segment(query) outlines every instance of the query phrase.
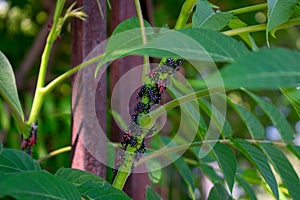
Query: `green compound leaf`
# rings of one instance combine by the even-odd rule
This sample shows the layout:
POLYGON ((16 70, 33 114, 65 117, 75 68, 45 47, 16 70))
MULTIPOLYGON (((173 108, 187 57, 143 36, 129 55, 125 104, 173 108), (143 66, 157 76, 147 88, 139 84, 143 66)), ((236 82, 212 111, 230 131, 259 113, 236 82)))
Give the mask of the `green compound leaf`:
MULTIPOLYGON (((117 34, 125 31, 134 29, 139 28, 140 28, 140 24, 138 18, 136 17, 132 17, 132 18, 122 21, 114 30, 112 34, 112 35, 116 35, 117 34)), ((148 27, 152 27, 151 26, 148 22, 144 20, 145 27, 150 28, 148 27)), ((145 29, 151 32, 149 32, 147 33, 151 33, 154 31, 150 31, 152 29, 145 29)))
POLYGON ((252 188, 248 183, 248 182, 243 179, 243 178, 238 175, 237 174, 236 179, 238 183, 244 190, 247 194, 251 200, 257 200, 256 196, 253 189, 252 188))
POLYGON ((130 199, 125 193, 115 188, 103 179, 91 173, 76 169, 68 168, 62 168, 57 171, 55 175, 74 185, 78 190, 82 197, 89 199, 98 200, 125 200, 130 199))
POLYGON ((289 143, 293 142, 294 134, 293 130, 287 120, 279 110, 272 104, 262 99, 258 96, 251 92, 247 90, 244 90, 250 97, 256 101, 261 108, 267 115, 269 117, 273 124, 278 130, 281 136, 281 138, 284 142, 289 143))
POLYGON ((290 145, 287 146, 290 151, 300 160, 300 146, 290 145))
POLYGON ((292 15, 297 4, 297 0, 269 0, 267 1, 268 5, 268 20, 266 34, 268 38, 268 33, 277 26, 287 21, 292 15))
POLYGON ((300 186, 300 182, 299 178, 292 165, 284 154, 272 144, 268 143, 262 143, 259 145, 265 154, 267 156, 269 161, 271 162, 275 169, 278 173, 293 199, 300 199, 300 195, 299 190, 300 186))
POLYGON ((0 174, 0 198, 6 197, 8 196, 18 200, 32 199, 37 200, 43 200, 47 199, 51 200, 64 199, 81 200, 80 194, 77 190, 73 185, 68 183, 64 180, 45 171, 26 171, 28 172, 16 173, 4 174, 0 174))
POLYGON ((111 37, 108 42, 105 56, 98 65, 95 72, 97 73, 99 69, 104 63, 133 54, 142 55, 147 55, 155 57, 167 57, 178 56, 188 60, 201 61, 233 62, 238 57, 248 52, 247 48, 241 43, 230 37, 224 35, 218 32, 205 29, 193 28, 189 28, 177 30, 162 29, 157 33, 153 33, 152 28, 146 28, 147 38, 147 44, 143 46, 140 29, 134 29, 122 32, 111 37))
POLYGON ((214 168, 206 164, 203 163, 205 162, 201 160, 200 162, 200 166, 199 166, 203 172, 214 184, 219 183, 223 183, 223 179, 219 176, 218 177, 217 173, 214 168))
POLYGON ((236 148, 238 150, 256 167, 263 177, 273 193, 276 199, 279 199, 278 186, 277 182, 273 173, 269 165, 267 157, 263 154, 261 150, 257 147, 244 140, 232 140, 233 144, 236 148))
MULTIPOLYGON (((195 193, 194 195, 195 187, 194 182, 191 170, 188 165, 184 160, 183 157, 180 157, 175 160, 176 159, 173 159, 177 157, 176 153, 172 153, 168 154, 169 159, 174 160, 173 164, 176 168, 186 184, 186 185, 188 189, 188 193, 194 198, 195 198, 195 193)), ((174 146, 176 144, 172 143, 172 142, 171 138, 165 137, 160 137, 162 143, 166 145, 174 146)))
POLYGON ((18 121, 19 125, 23 122, 24 118, 24 114, 21 106, 17 91, 16 83, 13 70, 11 65, 8 60, 2 52, 0 50, 0 94, 8 104, 10 107, 15 117, 18 121))
POLYGON ((218 183, 210 190, 210 191, 209 195, 208 200, 221 200, 219 199, 226 200, 231 200, 233 199, 228 193, 226 189, 222 184, 218 183))
POLYGON ((253 139, 264 139, 265 133, 264 128, 260 122, 253 113, 252 113, 245 108, 239 105, 234 103, 228 98, 227 97, 227 101, 229 104, 237 113, 239 115, 246 126, 253 139))
MULTIPOLYGON (((238 58, 232 63, 227 65, 221 69, 221 75, 223 79, 226 88, 236 88, 243 87, 249 89, 277 89, 280 87, 287 87, 296 86, 300 81, 300 56, 299 52, 281 48, 277 48, 275 49, 262 49, 258 51, 249 53, 242 56, 238 58)), ((212 74, 206 81, 217 82, 213 80, 218 80, 219 76, 215 76, 218 74, 212 74)))
POLYGON ((198 1, 196 5, 196 9, 192 19, 192 23, 194 28, 203 28, 213 30, 220 30, 225 27, 229 23, 233 16, 233 14, 228 12, 221 12, 215 13, 207 1, 198 1))
POLYGON ((232 151, 229 147, 225 145, 217 142, 213 149, 213 153, 223 173, 225 177, 225 179, 231 192, 234 184, 234 181, 236 172, 237 162, 235 156, 232 151))
POLYGON ((294 108, 300 118, 300 90, 294 87, 292 88, 280 88, 280 90, 288 100, 294 108))
POLYGON ((88 181, 92 181, 98 183, 103 183, 107 182, 103 179, 91 173, 76 169, 70 168, 61 168, 54 174, 57 176, 64 179, 68 182, 73 184, 76 186, 78 186, 88 181))
POLYGON ((221 112, 213 105, 206 100, 204 99, 199 99, 199 105, 204 112, 211 118, 212 122, 212 123, 216 123, 213 125, 216 126, 216 130, 220 131, 223 135, 225 137, 229 137, 233 135, 233 131, 231 126, 229 122, 221 112))
MULTIPOLYGON (((251 37, 250 33, 242 33, 238 35, 248 46, 252 48, 252 50, 258 50, 258 47, 257 47, 255 42, 253 38, 251 37)), ((241 28, 249 26, 248 25, 236 16, 233 16, 228 25, 231 29, 236 29, 241 28)))
POLYGON ((11 149, 3 148, 5 149, 0 150, 0 172, 9 173, 18 172, 33 171, 37 171, 41 170, 40 165, 34 160, 26 153, 22 151, 11 149))

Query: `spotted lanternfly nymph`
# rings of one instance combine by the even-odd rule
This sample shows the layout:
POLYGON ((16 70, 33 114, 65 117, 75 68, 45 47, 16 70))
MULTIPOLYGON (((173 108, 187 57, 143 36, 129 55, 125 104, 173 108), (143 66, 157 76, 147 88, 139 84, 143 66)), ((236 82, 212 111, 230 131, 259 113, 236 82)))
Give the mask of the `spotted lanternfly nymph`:
POLYGON ((161 80, 156 83, 159 89, 159 93, 163 93, 163 92, 166 88, 166 82, 163 80, 161 80))
POLYGON ((125 149, 128 145, 129 143, 130 145, 132 138, 132 134, 130 130, 128 130, 123 136, 121 139, 121 144, 125 149))
POLYGON ((26 152, 29 154, 31 154, 31 147, 35 145, 37 142, 37 127, 38 129, 37 123, 32 123, 30 129, 30 134, 28 138, 26 139, 23 138, 23 134, 21 137, 21 149, 24 150, 26 149, 26 152))

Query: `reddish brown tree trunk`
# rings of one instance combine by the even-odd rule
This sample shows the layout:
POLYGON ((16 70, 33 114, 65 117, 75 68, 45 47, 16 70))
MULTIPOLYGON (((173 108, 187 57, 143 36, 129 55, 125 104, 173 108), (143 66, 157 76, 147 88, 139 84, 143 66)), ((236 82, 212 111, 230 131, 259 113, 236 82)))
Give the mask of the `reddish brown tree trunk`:
MULTIPOLYGON (((112 63, 110 67, 110 89, 111 93, 114 89, 115 85, 123 75, 131 69, 135 67, 143 64, 143 58, 136 56, 130 56, 118 60, 112 63)), ((112 32, 119 23, 136 15, 136 9, 133 1, 111 0, 112 9, 111 11, 111 15, 110 32, 112 32)), ((124 189, 126 193, 134 199, 145 199, 144 194, 145 196, 146 190, 146 185, 150 185, 150 181, 147 173, 141 173, 137 174, 132 174, 127 181, 124 189)), ((123 134, 123 132, 119 129, 114 120, 112 120, 111 126, 111 130, 112 140, 116 141, 120 141, 120 139, 123 134)), ((119 99, 118 104, 126 102, 122 96, 122 93, 128 91, 128 88, 121 84, 117 91, 119 95, 119 99)), ((138 81, 134 80, 142 77, 132 77, 132 80, 126 80, 127 84, 125 85, 135 85, 138 81), (128 82, 132 81, 132 84, 128 82)), ((129 105, 129 111, 133 110, 133 104, 129 105)))
MULTIPOLYGON (((73 86, 72 103, 72 143, 73 147, 72 158, 72 167, 88 171, 102 177, 106 178, 106 166, 102 164, 94 153, 87 146, 83 140, 88 137, 93 140, 91 133, 84 127, 89 125, 89 116, 86 116, 86 106, 91 103, 95 103, 95 114, 97 117, 99 123, 104 132, 106 131, 106 104, 107 106, 106 97, 106 78, 104 75, 99 81, 94 78, 94 67, 86 67, 83 75, 81 78, 82 87, 74 88, 74 80, 77 78, 78 74, 72 77, 73 86), (96 90, 94 102, 86 102, 86 99, 90 98, 90 93, 95 92, 96 90)), ((98 4, 96 0, 77 0, 77 5, 78 7, 82 6, 84 11, 88 16, 87 20, 83 21, 76 19, 73 20, 71 25, 72 37, 72 51, 71 62, 73 67, 83 62, 86 57, 94 47, 106 39, 107 34, 106 29, 107 24, 106 17, 106 0, 99 0, 100 4, 102 8, 103 16, 101 16, 101 12, 98 4)), ((105 139, 97 138, 96 137, 97 143, 91 145, 99 145, 102 151, 106 149, 105 139)), ((102 152, 104 156, 106 152, 102 152)))

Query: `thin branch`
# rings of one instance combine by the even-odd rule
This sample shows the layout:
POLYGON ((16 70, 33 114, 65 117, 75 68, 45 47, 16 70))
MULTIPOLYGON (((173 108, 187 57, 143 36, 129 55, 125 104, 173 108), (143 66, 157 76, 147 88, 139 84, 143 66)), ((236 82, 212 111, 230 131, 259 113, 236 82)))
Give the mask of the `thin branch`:
POLYGON ((51 152, 45 156, 39 159, 38 158, 38 163, 41 163, 46 160, 59 154, 66 152, 71 151, 71 146, 66 146, 68 147, 61 148, 57 150, 51 152))

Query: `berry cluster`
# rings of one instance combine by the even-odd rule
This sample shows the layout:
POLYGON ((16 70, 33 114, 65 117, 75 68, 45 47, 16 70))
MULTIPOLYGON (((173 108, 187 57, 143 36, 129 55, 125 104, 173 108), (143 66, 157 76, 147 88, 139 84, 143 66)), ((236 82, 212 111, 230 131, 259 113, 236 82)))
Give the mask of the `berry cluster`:
MULTIPOLYGON (((159 104, 162 94, 166 88, 168 76, 172 75, 177 72, 182 64, 183 60, 179 59, 168 58, 165 62, 160 64, 159 66, 152 69, 148 75, 150 78, 150 83, 145 84, 141 87, 139 93, 138 91, 137 97, 140 101, 136 105, 132 114, 131 115, 131 121, 128 127, 128 129, 124 134, 121 139, 121 144, 123 147, 123 151, 125 152, 128 146, 137 147, 138 143, 138 138, 142 133, 146 131, 147 135, 151 135, 155 132, 154 128, 147 130, 139 126, 139 117, 142 115, 148 114, 151 110, 154 105, 159 104)), ((141 155, 145 152, 145 143, 144 138, 139 147, 135 150, 136 155, 135 158, 139 159, 141 155)), ((119 161, 116 166, 117 169, 121 160, 120 155, 117 155, 119 161)))
POLYGON ((23 135, 20 137, 22 137, 21 140, 21 149, 24 150, 26 149, 27 153, 30 154, 31 154, 31 147, 35 145, 37 142, 37 131, 38 127, 37 123, 32 123, 30 127, 30 134, 28 138, 27 139, 23 139, 23 135))

